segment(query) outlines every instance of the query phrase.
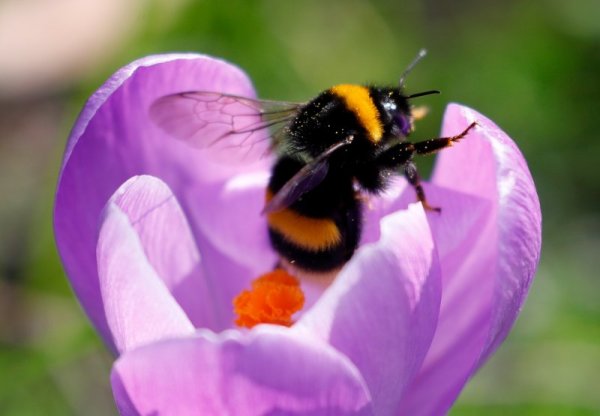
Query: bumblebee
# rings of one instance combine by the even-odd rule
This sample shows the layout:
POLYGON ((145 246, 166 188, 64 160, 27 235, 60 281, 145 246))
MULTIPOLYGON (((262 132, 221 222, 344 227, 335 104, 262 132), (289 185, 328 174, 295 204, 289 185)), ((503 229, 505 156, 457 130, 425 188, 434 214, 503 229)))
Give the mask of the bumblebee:
POLYGON ((410 104, 410 99, 439 92, 435 90, 406 95, 403 87, 405 76, 424 54, 423 50, 402 75, 398 86, 388 87, 342 84, 329 88, 307 103, 293 103, 259 100, 214 92, 185 92, 160 98, 150 107, 151 118, 161 127, 172 135, 197 147, 213 146, 225 149, 225 156, 234 154, 231 149, 245 149, 244 156, 249 157, 264 147, 256 145, 267 138, 276 157, 266 192, 265 213, 272 247, 279 255, 282 262, 309 273, 326 273, 340 268, 352 257, 359 243, 362 221, 361 193, 379 194, 386 189, 391 174, 404 174, 415 190, 417 198, 427 210, 441 211, 428 203, 413 157, 417 155, 431 154, 449 146, 466 136, 476 123, 470 125, 457 135, 414 142, 406 140, 414 129, 414 122, 418 115, 410 104))

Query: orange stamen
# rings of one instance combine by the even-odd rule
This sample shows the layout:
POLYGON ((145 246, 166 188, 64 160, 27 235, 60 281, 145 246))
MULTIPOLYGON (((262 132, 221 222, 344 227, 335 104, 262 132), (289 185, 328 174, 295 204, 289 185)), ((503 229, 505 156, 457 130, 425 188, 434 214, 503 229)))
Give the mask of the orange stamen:
POLYGON ((277 269, 273 271, 263 275, 253 281, 251 290, 245 290, 233 299, 234 310, 238 317, 235 322, 238 326, 250 328, 261 323, 266 323, 291 326, 292 322, 291 316, 304 306, 304 296, 297 279, 282 269, 277 269))

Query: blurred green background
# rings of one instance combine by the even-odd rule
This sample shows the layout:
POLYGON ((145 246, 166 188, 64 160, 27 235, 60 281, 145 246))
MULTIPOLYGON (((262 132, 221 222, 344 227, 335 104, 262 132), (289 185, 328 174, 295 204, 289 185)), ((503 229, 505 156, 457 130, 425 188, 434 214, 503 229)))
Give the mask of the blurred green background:
POLYGON ((4 0, 0 2, 0 263, 0 415, 115 415, 108 378, 112 360, 89 325, 67 283, 54 247, 51 223, 53 195, 63 148, 70 128, 87 97, 117 68, 142 55, 171 51, 198 51, 226 58, 244 68, 253 79, 261 97, 286 100, 307 100, 319 91, 339 82, 395 83, 403 69, 421 47, 428 48, 429 56, 411 74, 406 85, 411 92, 435 88, 444 94, 423 99, 432 112, 418 124, 417 137, 437 136, 445 103, 455 101, 470 105, 493 119, 518 142, 527 159, 539 191, 544 218, 544 241, 541 265, 524 310, 506 343, 463 392, 450 415, 600 415, 600 209, 598 113, 600 101, 600 0, 491 1, 459 0, 451 1, 287 1, 99 0, 4 0))

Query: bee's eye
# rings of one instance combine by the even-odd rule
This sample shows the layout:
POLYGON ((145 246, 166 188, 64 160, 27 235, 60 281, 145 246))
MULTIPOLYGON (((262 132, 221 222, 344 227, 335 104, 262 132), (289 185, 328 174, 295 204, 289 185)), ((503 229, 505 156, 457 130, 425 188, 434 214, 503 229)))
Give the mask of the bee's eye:
POLYGON ((394 117, 394 121, 399 130, 403 136, 406 136, 411 132, 412 128, 412 124, 409 118, 406 114, 401 113, 397 113, 394 117))

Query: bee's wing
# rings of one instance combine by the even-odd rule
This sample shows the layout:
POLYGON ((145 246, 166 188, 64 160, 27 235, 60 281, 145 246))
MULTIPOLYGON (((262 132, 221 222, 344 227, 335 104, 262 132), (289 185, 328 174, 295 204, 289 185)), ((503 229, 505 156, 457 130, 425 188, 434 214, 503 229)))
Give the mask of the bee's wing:
POLYGON ((247 160, 258 159, 278 144, 279 136, 284 135, 288 123, 296 114, 303 104, 277 101, 261 100, 207 91, 193 91, 164 96, 154 101, 149 110, 150 117, 159 127, 173 137, 197 148, 211 147, 216 158, 231 163, 236 163, 242 159, 247 160))
POLYGON ((353 140, 353 136, 349 136, 348 138, 331 146, 316 158, 302 168, 289 180, 284 185, 267 203, 262 212, 267 214, 288 207, 300 198, 304 194, 318 186, 325 178, 329 170, 329 160, 332 154, 337 150, 350 144, 353 140))

